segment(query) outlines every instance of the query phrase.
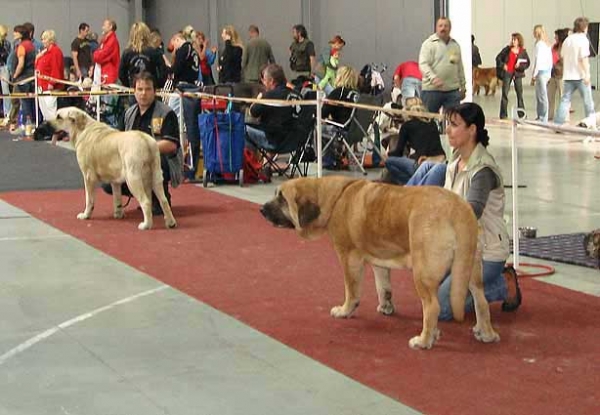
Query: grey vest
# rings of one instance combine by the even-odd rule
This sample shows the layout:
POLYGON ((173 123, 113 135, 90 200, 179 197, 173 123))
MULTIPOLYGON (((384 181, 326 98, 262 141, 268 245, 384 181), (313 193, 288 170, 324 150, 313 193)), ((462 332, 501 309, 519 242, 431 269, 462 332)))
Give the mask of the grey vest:
MULTIPOLYGON (((183 180, 183 153, 181 147, 179 147, 176 153, 172 155, 161 154, 161 157, 166 157, 168 162, 169 168, 171 187, 176 188, 183 180)), ((139 107, 138 104, 133 104, 125 113, 124 119, 125 131, 132 130, 136 113, 139 107)), ((156 101, 153 112, 152 118, 159 118, 163 120, 172 109, 160 101, 156 101)), ((151 135, 156 139, 160 139, 160 137, 157 138, 151 130, 151 135)))

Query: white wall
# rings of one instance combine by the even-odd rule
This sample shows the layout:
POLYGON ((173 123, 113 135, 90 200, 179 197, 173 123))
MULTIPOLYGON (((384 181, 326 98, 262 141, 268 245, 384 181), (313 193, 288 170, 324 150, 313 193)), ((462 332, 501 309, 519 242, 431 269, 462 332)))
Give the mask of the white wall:
POLYGON ((101 35, 101 26, 104 19, 111 18, 115 20, 118 28, 117 33, 122 48, 127 42, 130 23, 130 2, 126 0, 0 0, 0 23, 9 27, 9 39, 12 40, 12 30, 14 26, 29 21, 36 27, 35 38, 39 39, 42 32, 50 29, 55 31, 57 35, 57 42, 65 55, 70 56, 70 44, 77 35, 79 23, 84 22, 90 24, 92 30, 101 35))
POLYGON ((533 27, 537 24, 543 24, 551 40, 555 29, 566 27, 572 27, 574 19, 580 16, 585 16, 592 22, 600 22, 600 0, 472 0, 472 21, 473 33, 476 38, 476 43, 479 47, 484 67, 490 67, 495 66, 495 56, 509 42, 511 33, 518 32, 524 36, 526 48, 531 51, 534 43, 533 34, 533 27))

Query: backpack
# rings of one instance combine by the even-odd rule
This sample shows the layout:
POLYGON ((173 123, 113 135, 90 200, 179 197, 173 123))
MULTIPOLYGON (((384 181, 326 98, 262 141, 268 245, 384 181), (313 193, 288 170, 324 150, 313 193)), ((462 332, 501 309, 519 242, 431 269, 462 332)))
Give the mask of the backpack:
POLYGON ((245 184, 249 184, 261 182, 266 183, 270 182, 269 178, 264 172, 262 168, 262 163, 257 157, 255 152, 247 148, 244 148, 243 159, 243 180, 245 184))

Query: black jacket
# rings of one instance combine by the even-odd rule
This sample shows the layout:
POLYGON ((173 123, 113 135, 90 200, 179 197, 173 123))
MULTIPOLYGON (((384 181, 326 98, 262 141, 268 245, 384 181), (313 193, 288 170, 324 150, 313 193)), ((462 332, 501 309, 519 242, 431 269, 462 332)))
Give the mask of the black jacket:
POLYGON ((163 88, 167 75, 167 66, 159 49, 150 47, 145 47, 141 53, 136 52, 129 48, 124 51, 121 57, 119 71, 119 78, 122 84, 127 87, 133 87, 132 82, 135 75, 143 71, 147 71, 153 75, 155 79, 157 88, 163 88))
MULTIPOLYGON (((508 60, 511 46, 505 46, 496 57, 496 72, 498 78, 503 79, 505 70, 504 69, 504 65, 508 63, 508 60)), ((515 68, 514 77, 521 78, 525 76, 525 70, 529 68, 530 64, 530 59, 525 49, 522 49, 517 57, 517 61, 521 60, 521 59, 526 61, 520 65, 516 65, 515 68)))
MULTIPOLYGON (((296 126, 296 116, 294 107, 290 106, 277 106, 255 103, 250 108, 251 115, 256 118, 260 118, 260 123, 255 127, 265 131, 268 141, 278 146, 287 137, 288 133, 294 130, 296 126)), ((283 100, 287 100, 289 95, 294 91, 281 84, 274 89, 266 92, 262 97, 266 99, 283 100)))
POLYGON ((231 39, 225 42, 225 47, 221 53, 219 59, 220 72, 219 73, 219 83, 236 83, 241 81, 242 61, 242 57, 243 51, 241 47, 232 45, 231 39))
POLYGON ((407 147, 416 151, 409 157, 418 160, 421 156, 430 157, 439 156, 445 154, 441 144, 438 126, 432 121, 425 121, 417 118, 413 118, 402 124, 399 134, 399 140, 396 148, 388 154, 389 156, 398 157, 402 157, 407 147))

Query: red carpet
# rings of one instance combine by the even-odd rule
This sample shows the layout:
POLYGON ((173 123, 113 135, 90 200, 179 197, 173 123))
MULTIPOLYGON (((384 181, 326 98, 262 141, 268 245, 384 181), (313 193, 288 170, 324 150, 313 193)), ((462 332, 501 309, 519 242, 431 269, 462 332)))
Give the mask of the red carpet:
POLYGON ((600 299, 527 279, 523 281, 524 304, 516 314, 500 313, 499 304, 492 305, 492 319, 502 338, 500 344, 481 345, 470 334, 471 323, 441 323, 442 337, 432 351, 411 351, 406 343, 421 328, 421 308, 410 279, 401 272, 394 273, 395 303, 400 314, 387 318, 376 313, 376 296, 372 275, 366 278, 363 300, 355 318, 348 320, 335 320, 329 317, 329 309, 343 300, 342 274, 335 255, 327 238, 314 242, 302 241, 293 232, 272 228, 259 214, 257 205, 190 186, 184 186, 174 192, 174 213, 181 227, 173 231, 164 230, 162 218, 157 219, 154 231, 140 232, 136 227, 142 215, 131 206, 124 221, 112 220, 110 199, 99 191, 94 220, 82 222, 74 218, 84 204, 83 190, 2 194, 1 198, 55 227, 238 319, 243 322, 346 375, 425 413, 448 414, 555 414, 597 414, 600 403, 600 299))

